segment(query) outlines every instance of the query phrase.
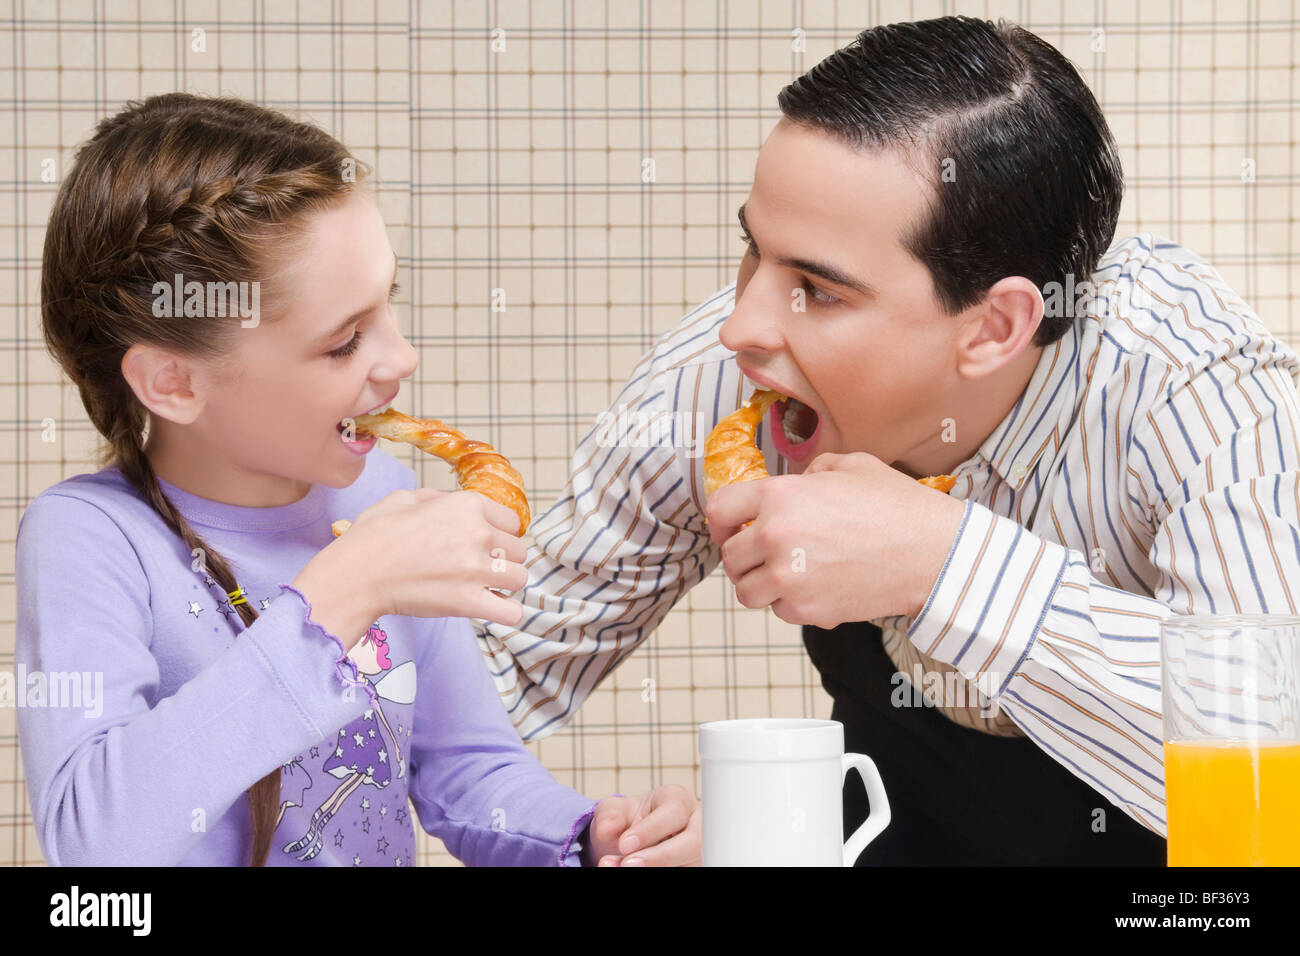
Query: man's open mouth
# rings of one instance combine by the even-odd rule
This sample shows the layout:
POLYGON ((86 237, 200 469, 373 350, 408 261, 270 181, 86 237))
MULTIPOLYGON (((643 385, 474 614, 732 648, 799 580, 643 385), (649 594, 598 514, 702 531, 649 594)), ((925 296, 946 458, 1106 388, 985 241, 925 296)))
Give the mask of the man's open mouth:
POLYGON ((793 445, 802 444, 817 432, 819 421, 818 412, 792 396, 773 404, 782 428, 783 436, 793 445))

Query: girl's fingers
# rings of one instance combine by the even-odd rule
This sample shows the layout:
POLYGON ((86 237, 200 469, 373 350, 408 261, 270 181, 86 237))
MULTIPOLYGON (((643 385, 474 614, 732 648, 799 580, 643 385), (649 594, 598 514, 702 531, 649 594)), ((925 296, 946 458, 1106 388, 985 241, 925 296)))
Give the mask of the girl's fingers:
POLYGON ((514 627, 523 619, 524 608, 521 602, 494 594, 486 588, 479 588, 465 603, 465 607, 457 616, 481 619, 498 623, 504 626, 514 627))
POLYGON ((683 788, 678 787, 670 790, 652 811, 635 823, 619 840, 619 851, 626 856, 639 855, 641 847, 650 847, 685 829, 690 822, 694 802, 683 788), (635 838, 635 846, 629 842, 629 835, 635 838))
POLYGON ((482 499, 484 507, 484 514, 489 523, 510 535, 515 536, 520 529, 520 520, 518 514, 511 509, 482 495, 477 496, 482 499))
POLYGON ((620 836, 628 826, 628 814, 618 802, 621 798, 611 797, 601 801, 591 824, 588 835, 589 839, 594 845, 594 851, 603 853, 602 860, 616 854, 616 845, 620 836))
POLYGON ((610 865, 629 866, 694 866, 700 864, 701 844, 698 832, 691 832, 696 828, 689 829, 648 848, 624 855, 618 863, 610 865))

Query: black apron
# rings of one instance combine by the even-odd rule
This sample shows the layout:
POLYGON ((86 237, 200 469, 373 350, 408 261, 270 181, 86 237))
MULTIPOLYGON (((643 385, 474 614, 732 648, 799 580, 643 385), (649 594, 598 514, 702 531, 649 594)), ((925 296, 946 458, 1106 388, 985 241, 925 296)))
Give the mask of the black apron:
MULTIPOLYGON (((830 631, 804 625, 803 642, 834 703, 831 718, 844 724, 845 750, 870 756, 880 773, 891 808, 892 822, 863 852, 856 865, 1166 865, 1165 840, 1137 822, 1025 737, 996 737, 955 724, 932 706, 892 706, 897 669, 884 649, 879 626, 864 622, 843 624, 830 631)), ((857 773, 849 773, 844 789, 844 832, 846 837, 867 818, 868 800, 857 773)), ((906 701, 914 700, 910 684, 902 683, 906 701)))

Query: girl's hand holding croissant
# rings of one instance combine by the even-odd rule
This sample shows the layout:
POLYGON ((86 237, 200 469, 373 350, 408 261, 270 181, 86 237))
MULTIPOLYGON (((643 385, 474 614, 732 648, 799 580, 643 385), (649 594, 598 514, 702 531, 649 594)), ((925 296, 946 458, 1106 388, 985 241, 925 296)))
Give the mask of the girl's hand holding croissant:
POLYGON ((480 618, 512 627, 522 619, 524 606, 518 601, 492 593, 489 588, 509 594, 522 588, 528 579, 523 563, 528 545, 516 535, 520 520, 513 510, 472 491, 443 492, 433 489, 394 491, 361 513, 345 533, 330 543, 319 555, 346 548, 347 564, 356 576, 351 586, 365 588, 373 595, 377 615, 392 614, 426 618, 449 616, 480 618))
POLYGON ((631 797, 613 796, 601 800, 590 822, 581 854, 583 866, 695 866, 701 863, 701 814, 699 802, 689 791, 677 784, 660 787, 646 794, 631 797))

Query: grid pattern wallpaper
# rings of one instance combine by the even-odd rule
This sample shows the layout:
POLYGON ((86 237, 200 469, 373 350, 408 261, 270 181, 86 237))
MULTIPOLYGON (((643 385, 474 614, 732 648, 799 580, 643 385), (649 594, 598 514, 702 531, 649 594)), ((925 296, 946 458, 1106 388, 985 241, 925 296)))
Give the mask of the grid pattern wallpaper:
MULTIPOLYGON (((0 672, 14 670, 14 529, 30 498, 64 477, 89 471, 98 439, 74 391, 44 352, 39 325, 39 269, 44 226, 57 184, 42 177, 49 160, 61 171, 98 120, 131 99, 175 89, 242 96, 318 123, 375 167, 383 213, 400 258, 405 331, 422 356, 410 390, 414 414, 443 418, 506 451, 525 476, 537 514, 553 503, 566 478, 569 454, 655 338, 698 302, 733 280, 741 251, 733 216, 748 192, 757 151, 775 120, 778 89, 869 25, 955 13, 1016 20, 1058 47, 1079 67, 1098 97, 1121 147, 1128 187, 1119 234, 1151 230, 1187 244, 1214 264, 1281 338, 1300 348, 1300 182, 1297 11, 1294 0, 1063 0, 844 2, 833 0, 530 0, 347 2, 340 0, 162 0, 0 1, 0 148, 12 175, 0 178, 0 295, 12 332, 0 340, 0 540, 0 672), (492 312, 492 289, 505 289, 506 311, 492 312), (57 442, 41 441, 44 420, 57 422, 57 442), (642 183, 642 161, 655 159, 655 182, 642 183)), ((678 782, 699 792, 694 730, 700 721, 732 717, 829 716, 830 703, 803 653, 797 629, 768 614, 738 607, 720 569, 679 604, 656 633, 593 694, 569 727, 529 746, 560 781, 594 797, 678 782), (645 677, 656 683, 655 701, 642 700, 645 677)), ((0 707, 0 864, 43 863, 29 811, 12 707, 0 707)), ((425 485, 452 488, 446 467, 406 448, 425 485)), ((419 830, 421 864, 457 864, 440 843, 419 830)))

